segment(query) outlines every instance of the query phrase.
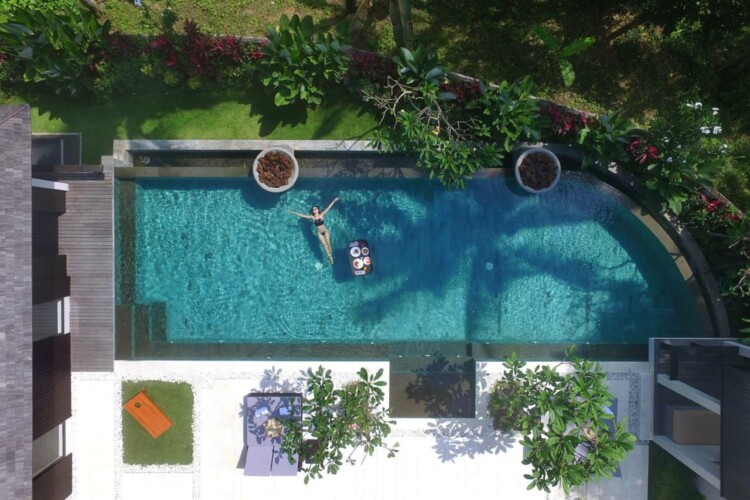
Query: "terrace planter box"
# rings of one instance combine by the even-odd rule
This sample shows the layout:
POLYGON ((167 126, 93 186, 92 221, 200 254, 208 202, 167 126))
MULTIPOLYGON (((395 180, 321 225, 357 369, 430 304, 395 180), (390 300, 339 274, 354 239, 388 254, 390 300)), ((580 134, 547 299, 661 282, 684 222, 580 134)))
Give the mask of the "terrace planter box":
POLYGON ((281 147, 273 147, 261 151, 255 159, 253 165, 253 175, 256 181, 261 188, 269 192, 276 193, 281 193, 291 188, 295 183, 298 177, 299 171, 299 165, 292 151, 281 147))
POLYGON ((540 194, 548 191, 554 188, 559 181, 561 174, 561 165, 557 156, 549 150, 542 148, 532 148, 525 151, 517 158, 514 168, 515 177, 521 187, 526 191, 533 194, 540 194))

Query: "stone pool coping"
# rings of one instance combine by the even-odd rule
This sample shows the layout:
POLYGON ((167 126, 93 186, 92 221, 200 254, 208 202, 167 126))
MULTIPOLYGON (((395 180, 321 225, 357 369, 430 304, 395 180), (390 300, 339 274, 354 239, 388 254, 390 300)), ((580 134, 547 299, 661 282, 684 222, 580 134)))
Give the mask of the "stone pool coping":
MULTIPOLYGON (((652 231, 672 257, 700 310, 699 314, 705 330, 723 336, 728 335, 726 315, 718 295, 718 290, 702 253, 690 236, 662 213, 637 200, 644 197, 631 187, 637 181, 614 169, 606 172, 596 171, 587 172, 567 171, 562 175, 575 178, 596 186, 617 198, 652 231)), ((354 153, 380 159, 378 163, 387 163, 389 159, 361 141, 205 140, 135 140, 131 141, 115 141, 114 152, 115 175, 119 178, 154 177, 248 177, 252 162, 243 167, 171 167, 133 166, 135 155, 148 153, 243 152, 253 153, 272 146, 285 146, 302 154, 329 153, 333 154, 354 153)), ((284 358, 314 355, 321 356, 325 350, 336 350, 338 359, 367 354, 372 358, 422 355, 426 346, 422 345, 419 353, 408 347, 368 345, 358 346, 324 344, 320 345, 288 346, 281 344, 254 344, 248 345, 255 359, 278 359, 278 348, 285 350, 284 358)), ((455 351, 457 355, 467 355, 479 359, 500 359, 511 349, 528 350, 533 359, 552 359, 560 346, 551 345, 524 346, 509 344, 458 344, 449 346, 441 343, 430 345, 432 349, 455 351)), ((300 177, 378 177, 417 178, 426 177, 423 172, 412 167, 350 167, 339 165, 334 167, 300 167, 300 177)), ((142 340, 136 339, 137 352, 117 359, 158 358, 188 359, 200 354, 200 347, 189 344, 161 344, 148 346, 142 340)), ((592 344, 585 349, 598 359, 612 359, 604 346, 623 350, 615 359, 645 359, 645 350, 633 349, 634 345, 624 346, 605 344, 592 344)), ((565 159, 580 162, 580 152, 570 146, 558 144, 533 144, 550 149, 565 159)), ((494 168, 477 172, 475 178, 512 177, 512 168, 494 168)), ((237 348, 238 344, 216 344, 210 352, 219 358, 237 348)), ((533 145, 520 144, 517 152, 533 145)))

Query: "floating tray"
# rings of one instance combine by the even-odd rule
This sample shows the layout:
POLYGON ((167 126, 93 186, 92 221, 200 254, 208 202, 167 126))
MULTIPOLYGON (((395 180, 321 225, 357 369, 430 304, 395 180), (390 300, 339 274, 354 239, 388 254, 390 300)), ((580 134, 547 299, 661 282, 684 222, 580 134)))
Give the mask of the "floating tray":
POLYGON ((369 274, 373 271, 372 257, 369 245, 366 240, 354 240, 349 243, 347 248, 349 259, 351 269, 354 275, 361 276, 369 274))

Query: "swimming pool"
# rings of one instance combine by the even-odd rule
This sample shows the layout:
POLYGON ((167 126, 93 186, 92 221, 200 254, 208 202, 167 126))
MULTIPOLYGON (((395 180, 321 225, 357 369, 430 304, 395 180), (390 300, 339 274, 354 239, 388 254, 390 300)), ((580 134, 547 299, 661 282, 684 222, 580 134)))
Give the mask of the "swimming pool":
POLYGON ((465 191, 451 191, 423 179, 300 178, 295 188, 278 196, 263 192, 248 178, 142 178, 116 181, 117 197, 128 189, 133 202, 118 205, 118 304, 160 304, 164 312, 165 342, 339 343, 438 342, 505 343, 645 343, 649 336, 690 336, 702 333, 694 302, 676 266, 660 242, 608 189, 579 177, 568 177, 545 196, 527 196, 511 179, 495 178, 470 181, 465 191), (342 199, 325 218, 332 235, 336 264, 329 266, 310 222, 288 214, 287 209, 305 213, 313 204, 324 206, 337 195, 342 199), (345 247, 348 241, 361 238, 370 241, 375 273, 357 278, 350 273, 345 247))

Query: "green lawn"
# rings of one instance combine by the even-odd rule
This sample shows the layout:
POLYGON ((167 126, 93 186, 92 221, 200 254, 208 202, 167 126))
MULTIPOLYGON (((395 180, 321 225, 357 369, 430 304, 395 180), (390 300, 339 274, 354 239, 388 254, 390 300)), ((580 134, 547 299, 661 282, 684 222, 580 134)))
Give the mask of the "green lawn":
POLYGON ((193 460, 193 411, 194 399, 191 385, 186 383, 176 383, 157 381, 123 381, 122 386, 122 402, 125 403, 142 389, 146 389, 148 395, 173 423, 173 427, 155 439, 128 413, 123 408, 123 461, 127 464, 149 465, 158 464, 191 464, 193 460))
POLYGON ((686 500, 701 500, 705 498, 697 489, 694 482, 697 475, 657 445, 649 444, 649 463, 648 496, 649 500, 671 500, 675 499, 686 500))
POLYGON ((103 10, 111 21, 114 28, 125 33, 158 33, 167 5, 177 19, 174 29, 179 30, 184 20, 192 18, 205 33, 263 36, 268 25, 276 26, 281 13, 305 15, 311 15, 317 23, 341 13, 343 9, 343 0, 210 0, 143 0, 143 8, 139 9, 134 6, 132 0, 105 0, 102 4, 103 10))
POLYGON ((344 90, 332 92, 324 98, 323 106, 312 110, 296 107, 277 108, 261 88, 244 92, 212 90, 194 91, 170 89, 155 84, 150 88, 145 88, 136 95, 119 97, 103 104, 96 104, 43 92, 28 93, 7 102, 28 102, 32 107, 32 131, 36 133, 53 132, 83 132, 83 163, 99 164, 101 155, 111 155, 113 139, 357 139, 367 136, 376 123, 375 117, 365 111, 352 95, 344 90))

